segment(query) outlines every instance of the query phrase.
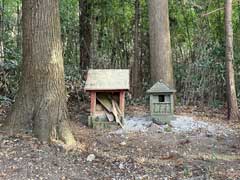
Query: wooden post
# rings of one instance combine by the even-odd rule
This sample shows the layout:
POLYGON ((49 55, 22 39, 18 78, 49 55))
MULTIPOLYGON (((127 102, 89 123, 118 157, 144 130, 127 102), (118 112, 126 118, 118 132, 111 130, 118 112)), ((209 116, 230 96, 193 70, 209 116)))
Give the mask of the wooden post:
POLYGON ((91 95, 90 93, 91 99, 91 105, 90 110, 91 116, 94 116, 96 107, 96 92, 95 91, 91 91, 91 95))
POLYGON ((122 116, 124 116, 125 106, 125 91, 120 91, 120 94, 119 99, 120 97, 119 101, 120 109, 122 112, 122 116))

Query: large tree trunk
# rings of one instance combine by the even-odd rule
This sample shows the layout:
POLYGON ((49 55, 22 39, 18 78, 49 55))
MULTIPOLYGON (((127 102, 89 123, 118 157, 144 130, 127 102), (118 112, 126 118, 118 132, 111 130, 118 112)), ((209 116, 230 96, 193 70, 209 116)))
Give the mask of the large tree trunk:
POLYGON ((233 38, 232 19, 232 0, 225 0, 225 26, 226 46, 226 67, 227 91, 228 111, 228 119, 231 120, 239 120, 239 111, 238 107, 237 100, 235 85, 234 71, 233 62, 233 57, 234 59, 233 52, 233 38))
POLYGON ((91 51, 90 52, 91 46, 92 37, 91 30, 91 4, 90 0, 79 0, 79 13, 80 11, 79 18, 79 29, 80 35, 79 33, 80 39, 80 71, 84 71, 88 69, 90 67, 91 51))
POLYGON ((150 62, 151 66, 151 79, 154 84, 157 81, 162 80, 166 83, 171 87, 174 87, 173 74, 172 60, 171 55, 171 49, 170 34, 169 25, 168 4, 168 0, 149 0, 149 4, 150 34, 150 54, 151 58, 150 62))
POLYGON ((13 133, 20 131, 32 131, 36 137, 43 141, 61 140, 70 145, 76 143, 70 130, 67 113, 65 85, 64 82, 64 72, 62 52, 60 27, 59 8, 59 4, 58 0, 23 0, 23 72, 22 74, 20 88, 17 95, 15 104, 13 106, 11 114, 9 116, 9 124, 13 133))
POLYGON ((139 0, 135 0, 135 22, 134 39, 134 60, 132 68, 132 85, 133 97, 137 98, 141 96, 142 92, 142 82, 140 70, 141 65, 140 60, 141 56, 140 39, 141 39, 140 37, 141 35, 139 26, 140 26, 140 6, 140 2, 139 0))

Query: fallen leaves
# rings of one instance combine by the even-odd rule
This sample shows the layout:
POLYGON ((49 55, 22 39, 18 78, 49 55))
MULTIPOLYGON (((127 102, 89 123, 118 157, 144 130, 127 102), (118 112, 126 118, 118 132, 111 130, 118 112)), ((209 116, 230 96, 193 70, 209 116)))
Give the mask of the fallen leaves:
MULTIPOLYGON (((10 137, 5 134, 0 132, 0 179, 7 179, 11 180, 20 179, 60 179, 64 180, 73 179, 153 179, 183 179, 209 176, 211 179, 219 179, 236 178, 240 177, 239 165, 240 155, 238 150, 239 144, 239 137, 234 134, 223 135, 210 134, 202 131, 174 133, 175 132, 161 133, 156 132, 144 133, 112 134, 108 131, 99 131, 90 129, 83 125, 77 120, 71 122, 75 136, 79 143, 76 149, 67 151, 61 150, 61 146, 44 144, 39 142, 36 138, 24 135, 15 137, 10 137), (91 154, 95 157, 88 161, 91 154)), ((142 111, 146 112, 143 107, 132 107, 131 111, 142 111)), ((209 120, 213 123, 225 125, 224 122, 218 121, 217 122, 209 120)))

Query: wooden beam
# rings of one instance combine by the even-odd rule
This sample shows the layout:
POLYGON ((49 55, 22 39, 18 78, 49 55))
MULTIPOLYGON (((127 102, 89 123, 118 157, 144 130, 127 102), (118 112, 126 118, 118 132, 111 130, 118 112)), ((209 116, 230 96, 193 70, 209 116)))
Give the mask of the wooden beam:
POLYGON ((120 91, 119 102, 120 109, 122 113, 122 116, 124 116, 125 106, 125 91, 120 91))
POLYGON ((95 91, 91 91, 90 95, 91 97, 90 96, 91 101, 91 105, 90 110, 91 116, 94 116, 96 108, 96 92, 95 91))

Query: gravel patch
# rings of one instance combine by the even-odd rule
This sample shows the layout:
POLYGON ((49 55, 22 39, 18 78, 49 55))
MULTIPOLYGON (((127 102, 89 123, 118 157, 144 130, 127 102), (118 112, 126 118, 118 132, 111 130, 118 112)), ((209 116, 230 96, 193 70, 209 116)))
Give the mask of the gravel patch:
POLYGON ((116 130, 118 131, 112 132, 115 134, 119 134, 131 132, 147 132, 152 125, 154 123, 151 121, 149 116, 145 116, 143 117, 127 117, 124 119, 124 123, 123 128, 116 130))
POLYGON ((222 125, 223 124, 219 125, 214 123, 201 121, 199 120, 195 120, 191 117, 187 116, 175 116, 175 120, 171 121, 172 131, 175 132, 186 132, 201 131, 205 131, 214 134, 227 134, 235 132, 231 129, 222 125))
POLYGON ((154 123, 152 121, 150 116, 145 116, 141 117, 126 117, 124 125, 122 129, 119 129, 113 133, 118 134, 134 132, 167 132, 182 133, 186 133, 196 131, 202 131, 214 134, 227 134, 235 132, 231 129, 222 125, 215 124, 210 122, 206 122, 198 120, 194 120, 192 117, 186 116, 175 116, 175 120, 171 121, 169 125, 158 125, 154 123))

